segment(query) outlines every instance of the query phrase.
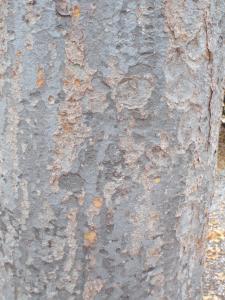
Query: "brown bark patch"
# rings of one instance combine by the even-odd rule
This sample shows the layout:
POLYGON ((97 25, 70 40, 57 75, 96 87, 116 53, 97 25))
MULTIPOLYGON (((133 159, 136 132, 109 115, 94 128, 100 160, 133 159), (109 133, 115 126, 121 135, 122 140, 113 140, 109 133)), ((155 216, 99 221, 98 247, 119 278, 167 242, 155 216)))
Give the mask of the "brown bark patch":
POLYGON ((37 73, 36 81, 36 85, 38 88, 42 88, 45 84, 45 73, 43 68, 41 67, 39 67, 37 73))
POLYGON ((99 208, 98 209, 102 207, 103 203, 103 202, 102 198, 98 197, 95 197, 93 200, 93 206, 94 204, 95 208, 99 208))

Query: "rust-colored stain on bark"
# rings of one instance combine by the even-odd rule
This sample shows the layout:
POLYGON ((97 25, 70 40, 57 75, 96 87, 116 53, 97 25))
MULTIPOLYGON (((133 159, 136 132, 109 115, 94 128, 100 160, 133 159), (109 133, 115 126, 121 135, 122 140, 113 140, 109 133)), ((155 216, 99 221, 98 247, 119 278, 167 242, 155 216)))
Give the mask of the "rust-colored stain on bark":
POLYGON ((75 79, 74 82, 74 83, 76 87, 80 87, 81 85, 81 83, 79 79, 75 79))
POLYGON ((84 233, 84 240, 85 246, 89 247, 93 245, 96 241, 97 239, 97 235, 95 231, 93 230, 89 231, 88 231, 84 233))
POLYGON ((43 68, 41 67, 39 67, 37 73, 36 81, 36 85, 38 88, 42 88, 45 84, 45 73, 43 68))
POLYGON ((96 208, 100 209, 102 207, 103 203, 103 199, 99 197, 95 197, 93 200, 93 204, 95 207, 96 208))
POLYGON ((77 5, 75 5, 72 9, 72 17, 78 17, 76 18, 80 17, 80 7, 77 5))

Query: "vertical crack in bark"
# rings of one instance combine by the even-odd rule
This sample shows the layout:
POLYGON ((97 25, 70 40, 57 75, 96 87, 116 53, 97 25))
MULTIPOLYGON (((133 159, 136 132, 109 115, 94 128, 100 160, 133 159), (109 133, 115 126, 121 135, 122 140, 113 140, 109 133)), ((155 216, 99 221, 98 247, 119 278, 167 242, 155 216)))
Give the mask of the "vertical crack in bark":
POLYGON ((206 46, 208 62, 208 66, 210 79, 210 83, 209 100, 208 104, 209 120, 209 129, 207 141, 207 150, 209 149, 211 136, 211 129, 212 109, 211 104, 212 106, 213 88, 213 82, 212 84, 213 78, 213 53, 210 49, 210 43, 209 38, 210 40, 209 33, 207 17, 207 12, 204 16, 205 29, 206 35, 206 46))
POLYGON ((207 144, 207 150, 209 149, 211 136, 211 120, 212 116, 211 111, 211 105, 212 101, 213 93, 212 87, 210 87, 209 101, 208 103, 209 119, 209 129, 207 142, 208 146, 207 144))

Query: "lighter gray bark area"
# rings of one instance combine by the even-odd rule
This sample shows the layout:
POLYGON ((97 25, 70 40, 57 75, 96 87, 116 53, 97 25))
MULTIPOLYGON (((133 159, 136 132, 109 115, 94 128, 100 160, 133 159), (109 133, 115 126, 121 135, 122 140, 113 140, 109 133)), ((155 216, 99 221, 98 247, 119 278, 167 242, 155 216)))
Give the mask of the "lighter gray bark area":
POLYGON ((0 54, 1 58, 0 79, 1 102, 0 109, 0 180, 1 202, 0 237, 1 244, 0 259, 0 299, 5 300, 56 300, 115 300, 119 299, 144 300, 201 300, 201 283, 204 230, 208 206, 212 197, 224 73, 224 1, 209 0, 189 1, 118 0, 80 1, 55 0, 5 0, 0 5, 0 54))

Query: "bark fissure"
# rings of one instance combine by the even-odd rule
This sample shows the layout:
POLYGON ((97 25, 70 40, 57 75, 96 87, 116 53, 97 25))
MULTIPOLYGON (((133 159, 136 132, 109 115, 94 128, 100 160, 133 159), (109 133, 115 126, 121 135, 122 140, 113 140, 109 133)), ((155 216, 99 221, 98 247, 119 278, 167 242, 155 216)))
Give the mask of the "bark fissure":
MULTIPOLYGON (((209 89, 208 107, 209 119, 209 125, 208 140, 208 144, 207 148, 211 147, 210 146, 211 140, 211 125, 212 109, 211 104, 212 106, 213 90, 213 53, 210 48, 210 29, 209 31, 210 24, 208 19, 208 15, 206 12, 204 15, 205 30, 206 36, 206 48, 208 60, 208 67, 210 79, 211 81, 209 89)), ((210 8, 209 9, 210 11, 210 8)))

